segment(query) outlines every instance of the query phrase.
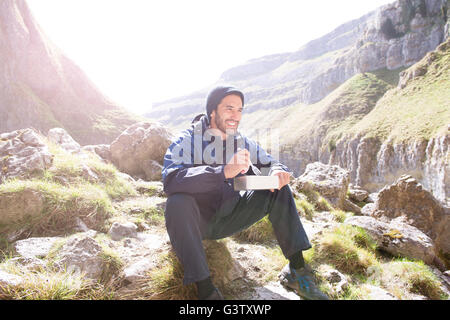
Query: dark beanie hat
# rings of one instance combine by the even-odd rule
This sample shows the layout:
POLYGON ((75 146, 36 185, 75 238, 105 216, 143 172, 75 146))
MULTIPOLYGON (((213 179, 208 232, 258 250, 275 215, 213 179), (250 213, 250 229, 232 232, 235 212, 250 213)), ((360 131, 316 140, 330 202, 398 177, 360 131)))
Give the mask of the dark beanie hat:
POLYGON ((232 86, 219 86, 210 91, 207 98, 206 109, 208 120, 213 110, 215 110, 225 96, 233 94, 239 95, 242 101, 242 105, 244 105, 244 97, 243 93, 234 87, 232 86))

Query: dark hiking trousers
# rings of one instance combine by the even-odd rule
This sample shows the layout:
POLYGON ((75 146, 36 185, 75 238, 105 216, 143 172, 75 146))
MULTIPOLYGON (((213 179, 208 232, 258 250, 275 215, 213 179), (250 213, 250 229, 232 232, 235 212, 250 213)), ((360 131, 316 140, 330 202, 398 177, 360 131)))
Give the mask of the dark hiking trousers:
POLYGON ((167 200, 165 213, 166 227, 174 250, 184 269, 184 285, 205 279, 210 275, 205 252, 202 243, 202 239, 220 239, 230 236, 247 228, 261 219, 267 214, 272 225, 277 240, 286 259, 298 251, 310 249, 311 245, 305 232, 298 214, 290 187, 287 185, 280 190, 271 191, 267 190, 257 190, 241 192, 238 202, 223 204, 210 221, 206 221, 202 216, 196 201, 191 195, 184 193, 176 193, 169 196, 167 200))

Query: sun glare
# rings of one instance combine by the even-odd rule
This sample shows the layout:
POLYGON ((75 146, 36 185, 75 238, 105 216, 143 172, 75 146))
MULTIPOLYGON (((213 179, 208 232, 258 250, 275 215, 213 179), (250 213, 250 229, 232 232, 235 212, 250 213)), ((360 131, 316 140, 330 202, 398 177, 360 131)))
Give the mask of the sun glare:
POLYGON ((223 72, 248 60, 271 54, 295 51, 307 42, 328 33, 341 24, 357 18, 393 0, 300 1, 296 0, 264 1, 244 1, 230 0, 226 2, 206 0, 178 1, 112 0, 31 0, 27 1, 37 21, 52 42, 85 71, 88 76, 107 97, 128 109, 137 113, 148 111, 153 103, 188 94, 211 85, 218 80, 223 72))

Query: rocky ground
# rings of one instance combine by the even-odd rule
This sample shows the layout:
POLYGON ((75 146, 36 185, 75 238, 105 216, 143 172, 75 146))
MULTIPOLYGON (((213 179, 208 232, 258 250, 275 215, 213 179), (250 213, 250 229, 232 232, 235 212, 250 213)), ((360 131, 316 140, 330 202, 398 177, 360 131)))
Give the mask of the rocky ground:
MULTIPOLYGON (((31 129, 0 135, 0 153, 2 161, 2 182, 0 186, 0 224, 2 257, 0 261, 0 299, 195 299, 195 287, 182 285, 182 269, 173 253, 165 230, 163 213, 166 198, 160 181, 146 181, 118 171, 114 165, 79 146, 64 132, 53 142, 31 129)), ((449 211, 413 178, 405 176, 374 194, 349 184, 349 172, 338 167, 315 163, 308 166, 304 174, 291 183, 300 216, 313 245, 312 249, 305 252, 305 259, 316 271, 317 282, 332 299, 448 299, 450 284, 448 268, 449 211)), ((287 262, 277 245, 268 220, 264 219, 245 232, 219 241, 204 241, 213 280, 228 299, 261 300, 300 300, 296 293, 284 289, 278 280, 278 274, 287 262)), ((144 137, 155 136, 154 126, 142 125, 124 133, 134 149, 148 149, 144 137)), ((99 149, 92 146, 88 150, 99 149)))

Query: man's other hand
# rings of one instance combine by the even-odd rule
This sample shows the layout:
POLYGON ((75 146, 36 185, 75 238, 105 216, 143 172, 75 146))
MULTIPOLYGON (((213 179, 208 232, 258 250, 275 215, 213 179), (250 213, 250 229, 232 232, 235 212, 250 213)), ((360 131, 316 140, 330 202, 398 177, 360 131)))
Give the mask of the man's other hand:
MULTIPOLYGON (((279 190, 289 183, 291 178, 291 173, 284 171, 275 171, 271 173, 271 176, 278 176, 279 178, 279 185, 278 190, 279 190)), ((274 188, 269 191, 274 192, 274 188)))

